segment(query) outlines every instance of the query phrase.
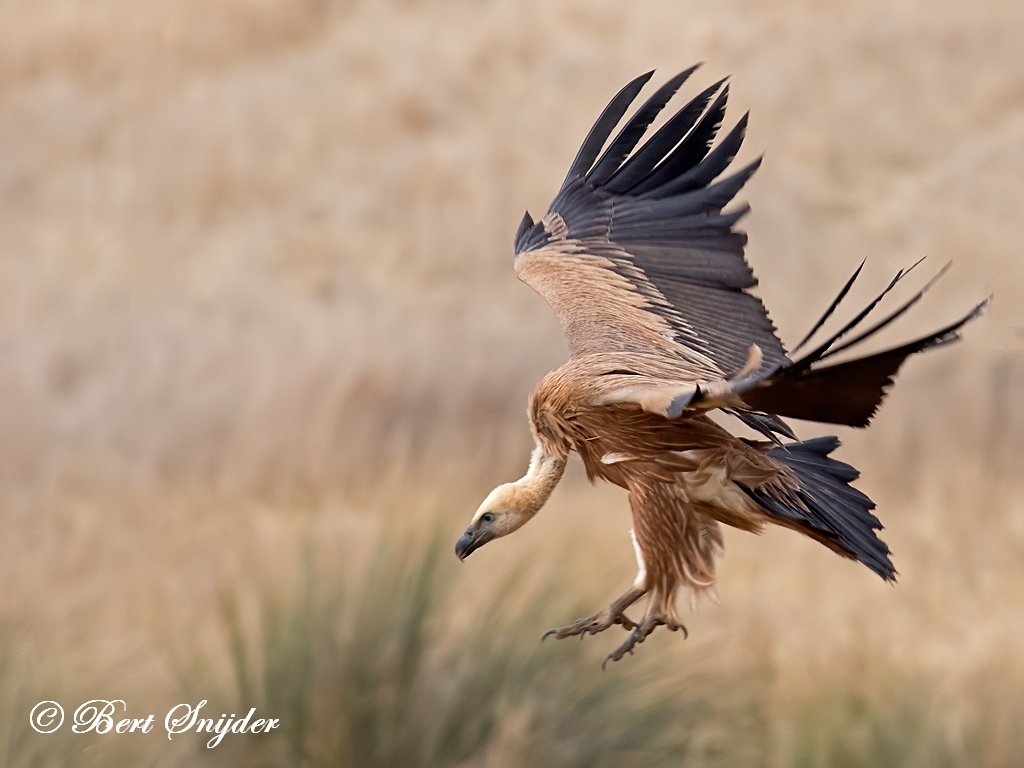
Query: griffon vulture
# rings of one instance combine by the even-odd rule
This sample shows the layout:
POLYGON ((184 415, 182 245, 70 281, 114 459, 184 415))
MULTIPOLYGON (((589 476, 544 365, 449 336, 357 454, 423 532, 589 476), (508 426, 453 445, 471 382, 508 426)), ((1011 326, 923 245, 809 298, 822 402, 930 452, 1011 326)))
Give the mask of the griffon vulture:
MULTIPOLYGON (((743 254, 747 236, 734 228, 748 207, 722 212, 759 166, 760 159, 719 180, 740 148, 747 122, 746 115, 712 148, 725 108, 728 86, 719 81, 684 105, 637 149, 641 137, 696 66, 671 79, 642 104, 609 143, 611 133, 653 73, 644 74, 625 86, 610 102, 587 135, 547 213, 536 223, 527 212, 514 238, 514 271, 552 307, 568 340, 570 361, 544 377, 530 398, 528 413, 536 444, 526 476, 490 492, 455 545, 461 560, 488 542, 516 531, 539 511, 562 476, 570 451, 578 452, 591 481, 601 478, 628 490, 639 573, 632 587, 604 610, 549 633, 558 638, 598 633, 620 624, 629 635, 605 660, 619 660, 659 626, 685 631, 674 604, 681 588, 695 595, 715 585, 715 557, 722 552, 721 523, 756 532, 769 522, 802 532, 844 557, 858 560, 888 582, 896 577, 888 547, 875 534, 882 526, 872 512, 875 503, 850 485, 860 473, 830 456, 840 443, 835 436, 799 441, 782 417, 858 427, 867 426, 908 355, 958 340, 961 327, 980 313, 987 301, 938 331, 886 351, 831 364, 829 358, 871 337, 916 304, 928 286, 864 330, 865 318, 908 271, 901 271, 869 305, 803 355, 788 354, 760 299, 749 292, 757 282, 743 254), (766 438, 758 441, 735 436, 707 415, 716 408, 729 413, 766 438), (646 594, 648 607, 638 622, 624 611, 646 594)), ((860 272, 859 267, 796 349, 803 348, 831 316, 860 272)))

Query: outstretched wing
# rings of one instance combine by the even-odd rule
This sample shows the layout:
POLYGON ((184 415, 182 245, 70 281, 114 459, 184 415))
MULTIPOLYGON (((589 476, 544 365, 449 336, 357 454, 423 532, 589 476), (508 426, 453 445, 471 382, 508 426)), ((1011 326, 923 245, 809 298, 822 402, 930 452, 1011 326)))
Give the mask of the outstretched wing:
POLYGON ((758 167, 760 160, 717 182, 738 151, 746 128, 746 116, 712 149, 725 109, 729 86, 717 82, 682 107, 637 150, 633 151, 656 117, 696 66, 672 78, 642 105, 601 153, 609 136, 652 73, 636 78, 613 98, 587 136, 547 214, 536 224, 527 212, 515 238, 515 272, 547 301, 561 321, 573 358, 606 353, 635 354, 671 363, 681 382, 723 380, 738 374, 761 376, 788 363, 786 352, 761 301, 747 291, 758 283, 744 257, 746 235, 733 229, 748 207, 723 215, 722 211, 758 167), (750 371, 754 344, 760 349, 755 371, 750 371))

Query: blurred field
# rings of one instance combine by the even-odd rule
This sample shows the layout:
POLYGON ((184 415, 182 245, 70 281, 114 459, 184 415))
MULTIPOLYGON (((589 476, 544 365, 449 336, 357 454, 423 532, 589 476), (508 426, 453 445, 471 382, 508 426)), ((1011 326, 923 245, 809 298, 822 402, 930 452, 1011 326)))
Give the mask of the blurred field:
POLYGON ((0 759, 11 765, 410 765, 914 765, 1024 765, 1024 483, 1024 262, 1019 241, 1024 195, 1024 5, 1012 2, 635 2, 455 2, 304 0, 2 1, 0 13, 0 759), (932 270, 953 258, 953 272, 883 343, 933 329, 994 291, 995 305, 958 346, 910 362, 871 431, 843 431, 843 457, 865 471, 860 486, 877 500, 901 580, 895 588, 792 533, 728 534, 718 604, 702 604, 688 623, 692 638, 656 637, 603 677, 597 668, 610 636, 567 647, 535 643, 544 629, 602 605, 634 576, 626 499, 617 489, 587 487, 577 466, 531 526, 458 566, 449 549, 484 492, 523 471, 531 445, 524 411, 529 390, 566 356, 552 313, 511 271, 511 237, 524 209, 543 212, 591 121, 618 86, 651 67, 664 76, 703 59, 698 85, 732 74, 731 122, 752 111, 743 159, 765 152, 765 164, 741 196, 752 204, 749 255, 782 338, 794 343, 864 256, 869 258, 859 299, 924 254, 932 270), (70 703, 98 697, 127 699, 132 710, 162 712, 187 698, 274 709, 289 729, 268 746, 241 738, 210 752, 196 739, 39 736, 26 727, 31 704, 48 697, 70 703))

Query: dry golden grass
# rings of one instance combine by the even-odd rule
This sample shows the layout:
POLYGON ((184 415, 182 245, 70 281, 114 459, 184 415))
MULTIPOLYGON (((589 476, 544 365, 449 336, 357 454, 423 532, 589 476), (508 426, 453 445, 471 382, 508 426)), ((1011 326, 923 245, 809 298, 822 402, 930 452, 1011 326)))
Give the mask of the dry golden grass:
MULTIPOLYGON (((654 66, 664 75, 702 59, 701 84, 732 73, 732 119, 751 109, 745 158, 765 151, 765 165, 742 195, 751 202, 749 254, 782 337, 794 341, 862 257, 870 258, 860 298, 899 268, 927 254, 933 269, 953 258, 953 274, 889 338, 928 330, 995 291, 992 313, 969 329, 966 343, 911 362, 871 431, 843 433, 843 456, 866 472, 860 485, 878 501, 902 581, 895 588, 789 532, 728 536, 718 604, 699 606, 688 651, 673 638, 652 639, 642 650, 671 669, 710 653, 721 680, 748 673, 762 728, 731 765, 1007 765, 1023 761, 1024 508, 1018 470, 1024 458, 1024 266, 1018 238, 1024 203, 1024 5, 1011 2, 865 2, 843 6, 808 2, 363 2, 339 0, 97 1, 9 0, 0 5, 0 595, 5 648, 0 710, 10 763, 122 760, 188 762, 195 753, 154 737, 123 752, 83 754, 83 743, 22 733, 28 705, 57 689, 70 699, 103 695, 160 706, 179 700, 196 658, 211 689, 231 690, 223 596, 242 594, 252 643, 259 646, 259 603, 291 604, 309 538, 329 580, 358 578, 384 525, 454 537, 483 492, 522 470, 530 446, 523 405, 535 381, 565 357, 552 314, 510 271, 510 239, 524 207, 543 210, 593 117, 622 82, 654 66)), ((632 577, 624 497, 612 488, 589 488, 574 470, 542 516, 509 541, 476 556, 449 577, 467 606, 439 609, 437 621, 458 624, 512 576, 570 595, 516 634, 598 604, 632 577)), ((480 765, 516 764, 530 739, 511 725, 480 765)), ((720 727, 749 722, 712 711, 720 727)))

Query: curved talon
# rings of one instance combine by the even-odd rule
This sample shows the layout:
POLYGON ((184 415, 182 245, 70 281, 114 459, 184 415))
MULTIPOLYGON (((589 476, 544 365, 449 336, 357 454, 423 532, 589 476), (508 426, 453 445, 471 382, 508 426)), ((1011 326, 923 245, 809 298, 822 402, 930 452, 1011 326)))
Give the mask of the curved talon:
POLYGON ((633 587, 604 609, 589 617, 580 619, 568 626, 550 630, 542 636, 542 641, 548 636, 554 634, 557 639, 563 639, 570 636, 577 635, 582 639, 588 635, 595 635, 606 630, 615 625, 623 626, 627 631, 634 631, 638 625, 626 616, 624 611, 645 593, 644 589, 633 587))
POLYGON ((608 655, 602 663, 602 671, 605 671, 609 661, 620 661, 628 652, 632 657, 636 646, 644 641, 659 626, 665 626, 671 631, 683 631, 684 639, 688 639, 688 631, 682 623, 658 614, 645 616, 640 623, 636 624, 625 641, 608 655))
POLYGON ((541 642, 543 642, 549 636, 553 634, 558 634, 556 633, 560 630, 556 629, 551 629, 546 632, 542 635, 541 642))
POLYGON ((660 617, 656 617, 654 624, 651 629, 651 632, 657 626, 661 625, 665 626, 671 631, 683 631, 684 639, 688 639, 688 631, 685 625, 680 622, 668 619, 664 619, 660 617))
POLYGON ((613 613, 607 609, 595 615, 578 621, 565 627, 550 630, 542 636, 542 641, 548 636, 553 634, 558 639, 563 639, 570 636, 577 635, 582 639, 586 635, 595 635, 615 625, 619 625, 630 631, 638 626, 622 613, 613 613))
POLYGON ((641 626, 637 625, 624 642, 607 656, 602 663, 602 671, 605 671, 608 662, 621 660, 627 652, 631 655, 634 655, 634 648, 636 644, 643 641, 644 637, 639 634, 641 630, 641 626))
POLYGON ((605 657, 602 663, 602 671, 606 671, 608 661, 617 661, 622 659, 627 652, 631 655, 634 655, 634 649, 636 642, 642 642, 642 638, 638 638, 637 633, 639 626, 631 632, 626 641, 605 657))

